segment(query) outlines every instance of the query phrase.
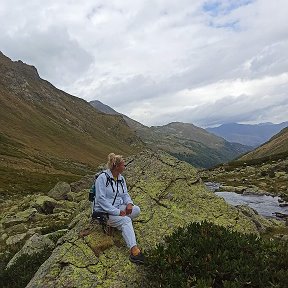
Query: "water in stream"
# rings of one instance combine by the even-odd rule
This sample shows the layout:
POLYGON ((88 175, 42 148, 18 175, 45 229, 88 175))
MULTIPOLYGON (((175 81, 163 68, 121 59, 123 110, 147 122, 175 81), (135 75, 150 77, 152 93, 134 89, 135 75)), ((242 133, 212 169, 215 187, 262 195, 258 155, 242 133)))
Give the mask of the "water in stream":
MULTIPOLYGON (((288 207, 280 207, 278 200, 281 198, 272 196, 252 194, 245 195, 232 192, 224 192, 215 192, 215 194, 225 199, 226 202, 234 206, 239 205, 247 205, 252 208, 256 210, 260 215, 267 217, 276 217, 274 213, 276 212, 288 215, 288 207)), ((219 183, 207 182, 206 185, 213 192, 219 188, 219 183)))

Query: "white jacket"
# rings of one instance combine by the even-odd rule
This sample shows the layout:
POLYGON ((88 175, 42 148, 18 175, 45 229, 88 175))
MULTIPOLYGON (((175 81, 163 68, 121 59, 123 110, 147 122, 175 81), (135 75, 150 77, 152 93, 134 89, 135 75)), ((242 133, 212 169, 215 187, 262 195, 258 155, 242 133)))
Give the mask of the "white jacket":
POLYGON ((111 215, 115 215, 116 216, 120 215, 120 211, 119 207, 124 204, 126 205, 130 203, 133 204, 133 202, 130 197, 127 190, 127 186, 124 177, 120 174, 118 175, 118 179, 115 181, 111 172, 109 169, 107 169, 97 177, 95 184, 96 192, 96 196, 93 205, 93 210, 97 212, 105 212, 111 215), (115 197, 116 196, 115 201, 113 206, 112 204, 115 197), (118 188, 118 194, 117 192, 118 188), (114 192, 113 190, 114 187, 114 192), (117 193, 117 197, 116 194, 117 193))

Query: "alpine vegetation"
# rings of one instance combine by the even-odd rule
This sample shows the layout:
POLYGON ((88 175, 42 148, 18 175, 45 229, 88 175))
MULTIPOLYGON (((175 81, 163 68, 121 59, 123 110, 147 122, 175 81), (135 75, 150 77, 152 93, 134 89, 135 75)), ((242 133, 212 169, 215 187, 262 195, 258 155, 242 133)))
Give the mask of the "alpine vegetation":
POLYGON ((288 287, 288 241, 265 240, 253 234, 244 234, 237 232, 233 232, 226 228, 205 221, 198 223, 194 222, 183 228, 179 228, 170 235, 165 238, 165 242, 150 250, 147 267, 147 276, 152 283, 152 287, 235 287, 288 287))

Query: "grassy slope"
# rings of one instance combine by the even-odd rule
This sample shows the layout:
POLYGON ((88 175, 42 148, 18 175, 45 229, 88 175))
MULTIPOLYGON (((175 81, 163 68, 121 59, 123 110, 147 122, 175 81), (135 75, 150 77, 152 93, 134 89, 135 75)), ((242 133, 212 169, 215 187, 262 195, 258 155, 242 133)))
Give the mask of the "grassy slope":
MULTIPOLYGON (((230 160, 248 151, 251 147, 246 146, 236 143, 229 143, 222 138, 206 131, 206 130, 189 123, 174 122, 167 125, 147 127, 136 121, 124 115, 122 115, 127 123, 147 145, 155 149, 160 149, 167 152, 181 160, 183 160, 197 167, 210 167, 230 160)), ((109 114, 118 113, 110 107, 98 101, 91 101, 90 104, 97 109, 109 114)))
POLYGON ((60 180, 72 181, 77 179, 82 175, 92 172, 95 167, 106 161, 107 154, 113 151, 126 155, 136 152, 142 147, 142 143, 121 117, 103 114, 98 112, 85 101, 59 90, 46 81, 39 78, 37 72, 34 68, 19 62, 14 62, 0 54, 0 170, 0 192, 18 192, 28 193, 32 190, 47 190, 60 180))
POLYGON ((149 141, 172 155, 197 167, 209 167, 228 161, 245 152, 243 145, 227 142, 222 138, 214 135, 205 130, 188 123, 171 123, 164 126, 149 128, 154 136, 149 138, 148 134, 142 134, 149 141))
POLYGON ((283 129, 280 132, 274 136, 267 142, 262 145, 256 149, 246 154, 237 160, 242 161, 261 161, 261 159, 277 159, 286 156, 288 156, 288 127, 287 127, 283 129))

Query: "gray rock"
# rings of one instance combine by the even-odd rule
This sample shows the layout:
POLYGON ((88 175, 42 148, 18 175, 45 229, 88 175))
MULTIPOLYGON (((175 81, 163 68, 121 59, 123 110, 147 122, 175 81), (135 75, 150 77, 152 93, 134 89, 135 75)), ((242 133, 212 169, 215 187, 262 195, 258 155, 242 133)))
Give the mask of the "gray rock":
POLYGON ((38 211, 34 208, 30 208, 13 215, 9 215, 2 219, 1 224, 2 224, 4 228, 6 228, 22 223, 26 222, 30 220, 34 217, 37 212, 38 211))
POLYGON ((6 269, 11 268, 11 266, 15 265, 15 264, 20 257, 25 254, 28 255, 32 255, 38 253, 40 253, 47 248, 52 250, 55 246, 54 242, 47 237, 38 234, 34 234, 33 236, 28 239, 20 251, 18 251, 8 263, 6 267, 6 269))
POLYGON ((5 241, 8 237, 7 233, 3 233, 1 236, 1 240, 5 241))
POLYGON ((259 215, 257 211, 250 207, 246 205, 237 205, 236 208, 251 220, 255 224, 256 228, 259 232, 265 232, 267 228, 273 226, 273 222, 277 220, 270 220, 266 219, 260 215, 259 215))
POLYGON ((67 200, 68 198, 68 193, 72 192, 71 191, 71 188, 69 184, 65 182, 58 182, 55 186, 55 187, 51 189, 48 193, 48 197, 49 196, 57 200, 67 200))
POLYGON ((39 213, 48 214, 52 214, 55 207, 57 203, 58 202, 54 199, 48 196, 44 196, 42 195, 38 197, 37 198, 34 203, 30 204, 32 205, 32 207, 36 208, 39 213))
POLYGON ((27 237, 27 233, 20 233, 22 234, 18 234, 8 237, 8 239, 6 241, 6 245, 8 246, 15 245, 21 242, 27 237))

